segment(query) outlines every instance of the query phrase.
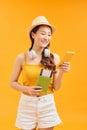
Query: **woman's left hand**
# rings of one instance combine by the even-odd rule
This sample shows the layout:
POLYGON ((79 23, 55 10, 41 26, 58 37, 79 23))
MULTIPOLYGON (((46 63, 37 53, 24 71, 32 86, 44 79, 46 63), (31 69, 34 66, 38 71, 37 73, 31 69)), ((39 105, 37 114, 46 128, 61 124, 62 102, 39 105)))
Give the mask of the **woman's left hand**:
POLYGON ((59 69, 60 69, 64 72, 69 72, 70 70, 70 62, 62 62, 64 63, 60 65, 59 69))

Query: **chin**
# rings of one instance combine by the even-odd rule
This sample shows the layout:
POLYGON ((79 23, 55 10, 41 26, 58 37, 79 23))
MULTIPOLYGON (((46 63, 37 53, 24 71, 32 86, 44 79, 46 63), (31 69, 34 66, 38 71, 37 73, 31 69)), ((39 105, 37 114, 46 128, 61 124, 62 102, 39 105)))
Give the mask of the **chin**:
POLYGON ((48 46, 48 44, 41 44, 41 47, 44 48, 48 46))

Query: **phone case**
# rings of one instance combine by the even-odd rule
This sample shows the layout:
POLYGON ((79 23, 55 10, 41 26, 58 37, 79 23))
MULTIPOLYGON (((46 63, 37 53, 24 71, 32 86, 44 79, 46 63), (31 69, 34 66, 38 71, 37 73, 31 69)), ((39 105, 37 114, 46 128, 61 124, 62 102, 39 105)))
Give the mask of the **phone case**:
POLYGON ((59 63, 57 67, 59 67, 59 65, 60 65, 64 62, 71 62, 69 61, 73 58, 71 57, 76 53, 74 52, 69 51, 65 53, 65 54, 59 63))

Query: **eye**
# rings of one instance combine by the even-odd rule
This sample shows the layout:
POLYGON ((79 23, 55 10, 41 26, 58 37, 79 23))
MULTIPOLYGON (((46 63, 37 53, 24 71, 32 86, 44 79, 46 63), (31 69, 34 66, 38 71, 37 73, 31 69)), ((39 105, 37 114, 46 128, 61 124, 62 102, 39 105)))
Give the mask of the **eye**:
POLYGON ((45 35, 45 33, 41 33, 41 35, 45 35))
POLYGON ((49 37, 51 37, 51 34, 48 34, 49 37))

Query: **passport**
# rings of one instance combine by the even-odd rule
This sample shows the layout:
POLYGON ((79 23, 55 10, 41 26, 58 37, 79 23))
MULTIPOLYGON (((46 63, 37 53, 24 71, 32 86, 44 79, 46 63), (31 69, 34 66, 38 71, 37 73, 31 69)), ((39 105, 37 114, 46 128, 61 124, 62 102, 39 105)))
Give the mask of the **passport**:
POLYGON ((45 69, 41 69, 40 74, 38 77, 38 79, 36 85, 42 87, 42 92, 47 92, 49 86, 51 81, 52 74, 52 70, 45 69))

